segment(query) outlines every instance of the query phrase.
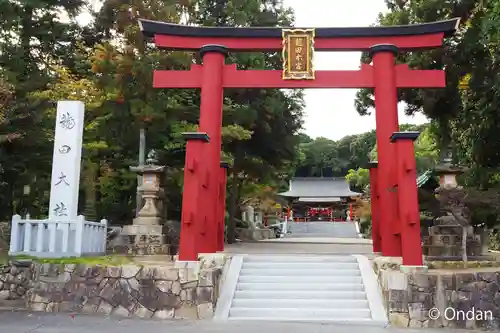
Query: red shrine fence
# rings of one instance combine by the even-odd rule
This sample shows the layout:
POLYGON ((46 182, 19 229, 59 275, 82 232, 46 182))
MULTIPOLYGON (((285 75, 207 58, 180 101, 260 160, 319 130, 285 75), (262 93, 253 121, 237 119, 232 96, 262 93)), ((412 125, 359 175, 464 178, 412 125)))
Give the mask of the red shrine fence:
POLYGON ((223 94, 224 88, 374 88, 378 162, 372 163, 370 171, 372 206, 372 218, 373 250, 385 256, 403 256, 403 265, 422 266, 422 256, 413 141, 419 136, 414 132, 399 132, 397 88, 437 88, 445 86, 445 73, 441 70, 412 70, 405 64, 396 64, 396 56, 402 52, 413 52, 442 46, 444 38, 454 34, 459 24, 459 19, 414 25, 385 27, 293 29, 273 28, 194 27, 139 19, 140 29, 146 37, 151 37, 159 48, 200 52, 202 65, 193 64, 190 70, 158 70, 154 72, 153 87, 158 88, 201 88, 199 132, 183 134, 187 141, 179 258, 187 261, 196 260, 199 253, 212 253, 224 250, 224 227, 227 163, 220 163, 223 94), (362 64, 359 70, 314 71, 312 59, 315 51, 368 51, 372 58, 372 65, 362 64), (238 70, 235 64, 226 64, 227 52, 278 52, 283 52, 283 70, 238 70))

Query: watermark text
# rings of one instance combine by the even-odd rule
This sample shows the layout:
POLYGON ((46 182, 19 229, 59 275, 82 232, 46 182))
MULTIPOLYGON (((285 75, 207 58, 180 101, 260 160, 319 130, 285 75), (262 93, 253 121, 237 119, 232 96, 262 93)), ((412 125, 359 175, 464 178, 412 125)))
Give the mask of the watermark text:
POLYGON ((491 310, 480 310, 473 307, 468 310, 462 310, 449 307, 441 311, 437 308, 433 308, 429 310, 428 315, 430 319, 435 320, 441 318, 441 317, 449 321, 459 321, 470 320, 485 321, 489 321, 493 320, 493 314, 491 310))

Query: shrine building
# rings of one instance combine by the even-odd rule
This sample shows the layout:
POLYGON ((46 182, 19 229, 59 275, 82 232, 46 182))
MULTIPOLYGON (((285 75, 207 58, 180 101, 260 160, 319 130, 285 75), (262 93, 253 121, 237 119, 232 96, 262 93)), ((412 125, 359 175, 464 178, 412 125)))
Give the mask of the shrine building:
POLYGON ((349 220, 348 215, 352 218, 353 212, 352 205, 357 197, 363 194, 351 191, 349 184, 344 178, 330 178, 306 177, 304 178, 293 178, 290 182, 288 191, 278 194, 288 200, 288 217, 296 222, 315 221, 344 221, 349 220))

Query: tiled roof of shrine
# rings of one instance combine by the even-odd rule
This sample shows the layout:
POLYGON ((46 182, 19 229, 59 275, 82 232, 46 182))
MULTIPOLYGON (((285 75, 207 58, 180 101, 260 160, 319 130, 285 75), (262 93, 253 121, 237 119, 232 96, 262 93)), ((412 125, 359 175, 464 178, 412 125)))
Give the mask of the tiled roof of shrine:
POLYGON ((362 194, 351 191, 348 182, 343 178, 328 178, 309 177, 305 178, 293 178, 290 182, 289 191, 278 194, 281 196, 288 197, 296 197, 305 198, 310 197, 319 198, 317 197, 326 198, 336 198, 358 196, 362 194))

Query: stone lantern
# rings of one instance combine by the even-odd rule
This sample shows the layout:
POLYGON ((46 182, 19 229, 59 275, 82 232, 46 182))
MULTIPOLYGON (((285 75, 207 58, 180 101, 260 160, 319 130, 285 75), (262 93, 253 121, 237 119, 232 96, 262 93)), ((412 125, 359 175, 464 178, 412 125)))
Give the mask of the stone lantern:
POLYGON ((452 152, 448 150, 445 158, 443 158, 440 164, 435 167, 435 172, 439 177, 440 187, 445 189, 452 188, 458 188, 458 183, 456 179, 457 176, 465 172, 466 168, 456 165, 452 163, 453 159, 452 152))
POLYGON ((165 170, 165 166, 157 165, 156 152, 153 150, 148 153, 146 162, 144 166, 131 167, 130 170, 142 176, 143 182, 139 188, 144 204, 140 210, 132 225, 128 225, 123 228, 123 234, 127 236, 132 244, 132 249, 129 249, 129 253, 140 254, 157 254, 168 253, 169 246, 166 242, 167 234, 162 215, 163 207, 164 190, 161 187, 161 178, 165 170))
MULTIPOLYGON (((435 220, 434 225, 428 228, 428 236, 423 237, 424 246, 423 247, 425 255, 443 260, 460 260, 463 254, 462 247, 462 239, 464 236, 464 229, 467 239, 467 249, 468 255, 479 256, 483 252, 481 240, 481 235, 475 234, 473 226, 465 225, 459 221, 449 212, 435 220)), ((464 172, 468 169, 452 163, 453 157, 449 150, 439 165, 435 167, 434 172, 440 179, 440 186, 434 191, 438 197, 442 191, 447 190, 464 191, 462 187, 458 183, 456 177, 464 172)), ((457 205, 456 213, 465 216, 461 208, 457 205)))

